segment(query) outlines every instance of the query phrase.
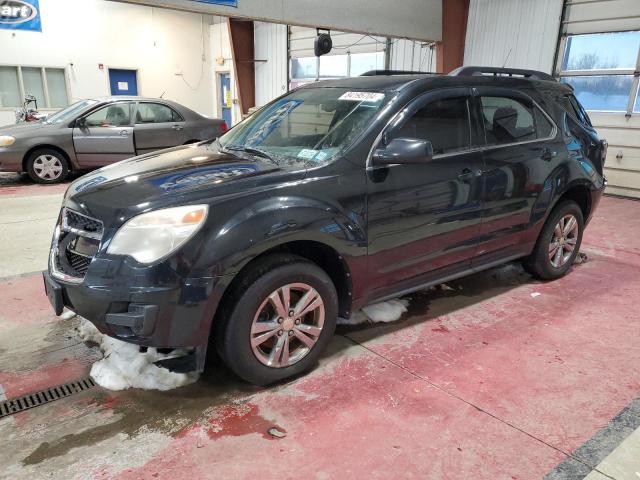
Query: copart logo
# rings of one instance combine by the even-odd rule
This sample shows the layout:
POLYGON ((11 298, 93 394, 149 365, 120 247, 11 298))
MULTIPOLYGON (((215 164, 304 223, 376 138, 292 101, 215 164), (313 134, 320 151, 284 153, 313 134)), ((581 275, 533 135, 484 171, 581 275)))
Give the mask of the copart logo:
POLYGON ((21 0, 0 0, 0 23, 5 24, 19 24, 27 22, 36 17, 38 13, 37 8, 33 5, 21 0))

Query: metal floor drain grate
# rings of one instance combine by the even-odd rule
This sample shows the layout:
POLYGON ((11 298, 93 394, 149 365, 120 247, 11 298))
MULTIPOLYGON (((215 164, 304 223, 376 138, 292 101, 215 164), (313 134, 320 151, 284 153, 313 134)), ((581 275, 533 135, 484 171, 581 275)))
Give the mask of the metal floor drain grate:
POLYGON ((49 388, 0 403, 0 418, 55 401, 89 389, 96 385, 91 378, 86 378, 80 380, 49 388))

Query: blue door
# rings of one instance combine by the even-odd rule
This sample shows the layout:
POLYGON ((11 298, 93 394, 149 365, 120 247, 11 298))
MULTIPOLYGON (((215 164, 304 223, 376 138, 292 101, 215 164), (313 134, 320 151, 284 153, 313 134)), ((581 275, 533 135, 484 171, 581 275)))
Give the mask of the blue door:
POLYGON ((113 69, 109 69, 109 76, 111 95, 130 95, 134 96, 138 95, 137 82, 137 74, 136 70, 113 69))
POLYGON ((229 128, 232 126, 232 114, 231 109, 232 105, 231 82, 229 73, 220 73, 219 76, 219 83, 220 87, 219 98, 219 103, 221 110, 223 119, 229 128))

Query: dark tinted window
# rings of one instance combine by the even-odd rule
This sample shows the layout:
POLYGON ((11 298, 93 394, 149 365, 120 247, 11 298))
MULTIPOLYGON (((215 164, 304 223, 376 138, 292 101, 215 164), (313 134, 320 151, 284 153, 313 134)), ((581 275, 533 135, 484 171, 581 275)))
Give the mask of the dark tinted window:
POLYGON ((503 97, 481 96, 482 111, 487 143, 489 145, 500 145, 527 141, 549 137, 553 130, 553 125, 540 109, 531 103, 517 99, 503 97))
POLYGON ((434 154, 450 153, 469 149, 470 138, 468 110, 466 97, 456 97, 431 102, 411 116, 406 122, 392 132, 387 140, 404 137, 429 140, 432 144, 434 154))

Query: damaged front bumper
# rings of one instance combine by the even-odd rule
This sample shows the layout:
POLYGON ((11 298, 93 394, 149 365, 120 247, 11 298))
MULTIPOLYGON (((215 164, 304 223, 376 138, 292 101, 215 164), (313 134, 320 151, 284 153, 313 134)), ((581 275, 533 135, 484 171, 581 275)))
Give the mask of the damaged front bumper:
POLYGON ((92 322, 101 333, 123 341, 146 347, 167 348, 185 348, 193 353, 191 360, 199 372, 203 369, 212 321, 221 298, 230 278, 226 276, 191 278, 181 279, 166 263, 142 268, 122 257, 114 256, 110 258, 94 258, 82 282, 66 282, 47 271, 43 272, 45 289, 56 314, 60 314, 65 307, 92 322))

